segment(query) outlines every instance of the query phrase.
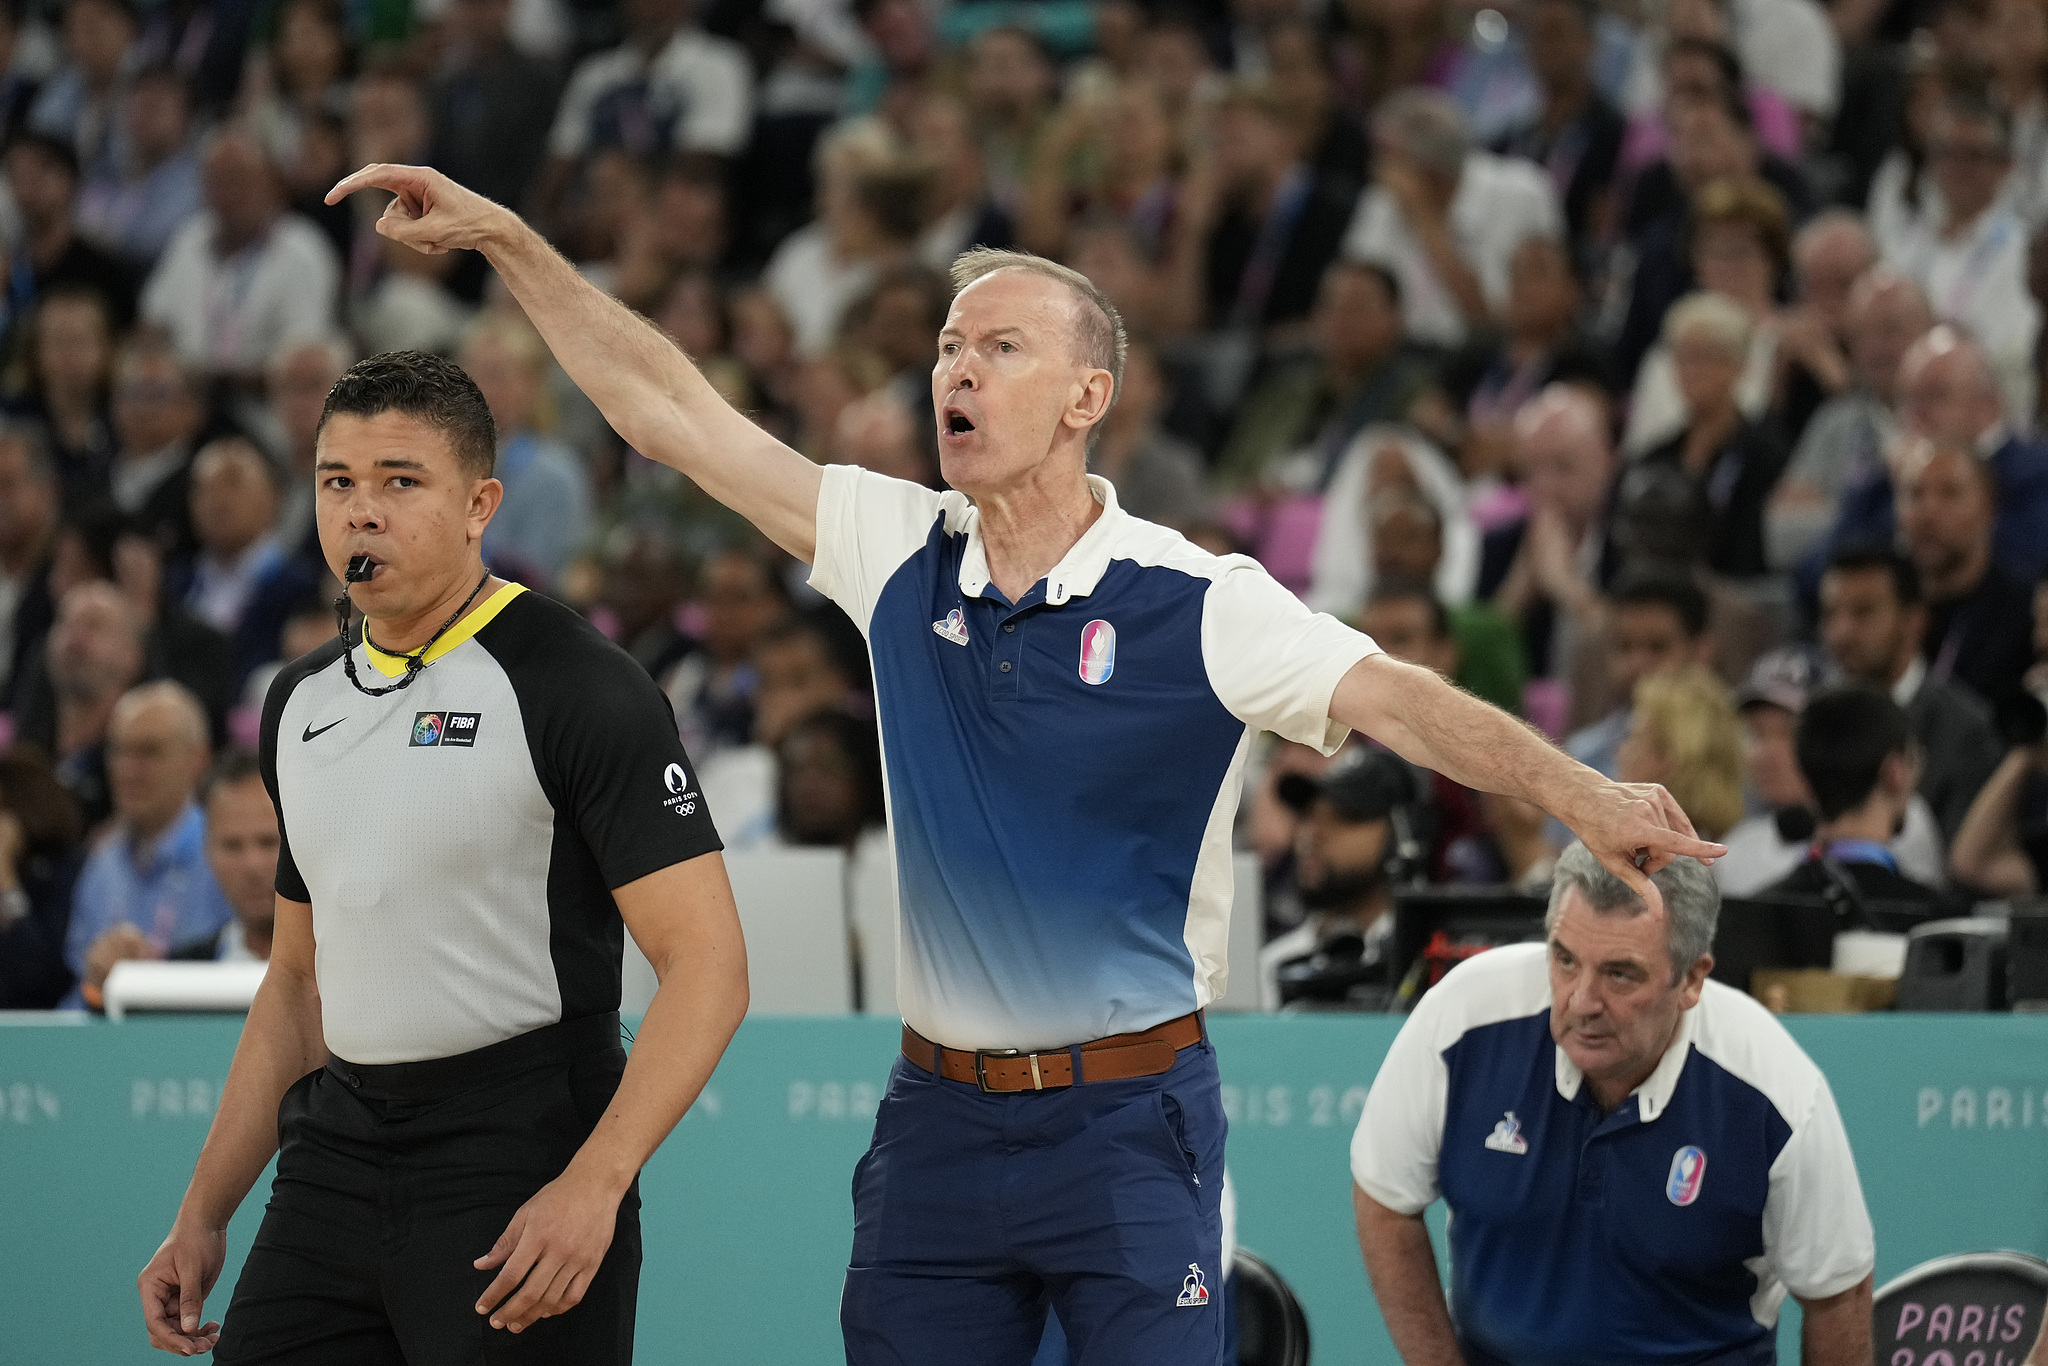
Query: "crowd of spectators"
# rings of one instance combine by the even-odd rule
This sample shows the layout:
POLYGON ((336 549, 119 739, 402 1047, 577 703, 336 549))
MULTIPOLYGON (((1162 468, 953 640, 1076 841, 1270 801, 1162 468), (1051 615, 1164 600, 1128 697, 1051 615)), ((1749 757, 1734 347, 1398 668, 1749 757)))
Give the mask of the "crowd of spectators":
MULTIPOLYGON (((2048 0, 618 0, 10 0, 0 24, 0 1007, 88 999, 120 956, 261 953, 267 936, 247 868, 256 796, 244 752, 277 664, 331 636, 336 588, 314 534, 313 450, 324 392, 356 357, 410 347, 457 357, 495 417, 505 501, 483 545, 492 569, 582 609, 661 681, 730 848, 864 842, 885 818, 863 642, 791 564, 682 478, 627 449, 562 372, 481 257, 418 254, 375 233, 376 196, 324 204, 334 180, 365 161, 425 162, 527 214, 585 274, 673 335, 730 401, 810 457, 941 483, 928 376, 954 256, 973 245, 1025 247, 1082 269, 1119 305, 1133 336, 1124 387, 1090 457, 1126 507, 1218 552, 1251 554, 1303 598, 1524 717, 1609 776, 1665 783, 1703 833, 1729 841, 1723 888, 1749 893, 1799 876, 1810 845, 1776 815, 1804 808, 1818 845, 1907 881, 1943 904, 2039 891, 2048 872, 2048 765, 2035 698, 2048 693, 2048 478, 2041 330, 2048 285, 2048 0)), ((1369 941, 1376 874, 1537 887, 1568 835, 1533 809, 1413 774, 1424 850, 1342 835, 1343 821, 1397 808, 1384 765, 1327 811, 1322 758, 1268 739, 1250 774, 1241 841, 1266 860, 1273 934, 1313 956, 1331 925, 1369 941)))

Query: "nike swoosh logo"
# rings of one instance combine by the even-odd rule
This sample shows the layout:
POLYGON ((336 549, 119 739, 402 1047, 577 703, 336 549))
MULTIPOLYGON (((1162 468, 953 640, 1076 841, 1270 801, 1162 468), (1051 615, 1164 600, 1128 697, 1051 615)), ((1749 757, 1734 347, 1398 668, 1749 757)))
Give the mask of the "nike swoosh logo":
POLYGON ((343 717, 316 730, 308 726, 302 735, 302 742, 310 741, 329 730, 340 724, 348 718, 343 717))

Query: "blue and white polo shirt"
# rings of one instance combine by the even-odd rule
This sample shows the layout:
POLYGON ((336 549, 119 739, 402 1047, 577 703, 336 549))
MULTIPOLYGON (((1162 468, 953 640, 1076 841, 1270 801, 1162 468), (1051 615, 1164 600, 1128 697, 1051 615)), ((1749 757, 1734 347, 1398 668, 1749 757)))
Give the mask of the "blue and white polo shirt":
POLYGON ((1312 613, 1249 558, 1211 556, 1171 530, 1123 514, 1107 481, 1089 477, 1102 514, 1051 572, 1014 605, 991 584, 975 506, 959 492, 940 493, 853 467, 828 467, 820 495, 813 585, 837 602, 866 632, 873 663, 901 909, 898 998, 905 1020, 928 1038, 959 1049, 1056 1047, 1149 1027, 1207 1005, 1223 988, 1232 886, 1230 835, 1252 734, 1267 729, 1330 754, 1348 735, 1327 713, 1338 680, 1377 646, 1330 616, 1312 613))
POLYGON ((1873 1235, 1849 1144, 1825 1078, 1773 1016, 1747 995, 1710 980, 1653 1075, 1611 1114, 1602 1115, 1581 1073, 1550 1037, 1547 945, 1496 948, 1459 966, 1421 1000, 1381 1066, 1352 1142, 1353 1179, 1372 1199, 1400 1213, 1417 1214, 1441 1195, 1450 1211, 1451 1311, 1468 1363, 1524 1366, 1775 1361, 1775 1321, 1785 1295, 1822 1299, 1853 1287, 1874 1269, 1873 1235))

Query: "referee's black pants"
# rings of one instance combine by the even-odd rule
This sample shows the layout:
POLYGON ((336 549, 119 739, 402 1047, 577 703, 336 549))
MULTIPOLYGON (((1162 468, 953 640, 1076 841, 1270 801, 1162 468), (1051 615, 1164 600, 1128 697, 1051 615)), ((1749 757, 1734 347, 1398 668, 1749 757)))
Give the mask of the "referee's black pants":
POLYGON ((563 1315, 539 1320, 518 1334, 492 1329, 475 1304, 497 1273, 471 1264, 490 1250, 519 1206, 562 1172, 613 1098, 625 1065, 616 1013, 564 1022, 469 1053, 418 1063, 366 1067, 336 1059, 292 1085, 279 1107, 280 1150, 272 1196, 225 1315, 214 1360, 226 1366, 463 1366, 504 1363, 630 1366, 641 1249, 637 1181, 622 1200, 610 1249, 581 1302, 563 1315))

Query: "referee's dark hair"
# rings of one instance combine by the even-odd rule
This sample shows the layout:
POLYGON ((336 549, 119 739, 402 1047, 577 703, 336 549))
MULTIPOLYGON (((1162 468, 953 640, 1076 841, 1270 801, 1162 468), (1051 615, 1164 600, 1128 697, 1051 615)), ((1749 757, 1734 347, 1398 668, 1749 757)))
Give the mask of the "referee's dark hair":
POLYGON ((209 807, 213 796, 222 788, 263 776, 258 756, 248 749, 238 747, 227 750, 219 756, 203 779, 198 792, 198 803, 202 811, 209 807))
POLYGON ((496 433, 490 412, 480 391, 465 371, 449 359, 423 351, 397 351, 368 357, 347 370, 329 392, 319 423, 320 431, 336 414, 370 418, 392 411, 408 415, 440 430, 447 437, 463 471, 478 479, 490 478, 495 467, 496 433))
POLYGON ((1798 765, 1813 792, 1822 820, 1831 821, 1864 805, 1878 785, 1883 764, 1891 755, 1909 752, 1913 741, 1909 722, 1903 710, 1887 695, 1862 684, 1830 688, 1812 696, 1797 721, 1794 744, 1798 765))

